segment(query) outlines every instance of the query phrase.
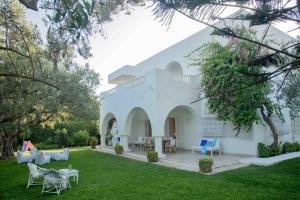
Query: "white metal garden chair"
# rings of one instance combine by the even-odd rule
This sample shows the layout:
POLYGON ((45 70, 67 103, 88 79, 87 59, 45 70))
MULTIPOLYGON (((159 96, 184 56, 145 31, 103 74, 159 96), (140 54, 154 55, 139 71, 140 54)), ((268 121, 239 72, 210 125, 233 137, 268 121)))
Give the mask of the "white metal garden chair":
POLYGON ((62 190, 69 188, 71 188, 71 186, 69 182, 69 177, 62 172, 57 170, 49 169, 44 172, 44 178, 43 187, 41 193, 41 194, 46 193, 53 193, 59 195, 62 190))
POLYGON ((42 181, 38 182, 35 181, 38 179, 40 179, 44 177, 43 173, 44 169, 45 171, 46 169, 38 167, 38 166, 32 163, 27 163, 29 170, 29 175, 27 187, 28 188, 33 185, 42 185, 43 183, 42 181))

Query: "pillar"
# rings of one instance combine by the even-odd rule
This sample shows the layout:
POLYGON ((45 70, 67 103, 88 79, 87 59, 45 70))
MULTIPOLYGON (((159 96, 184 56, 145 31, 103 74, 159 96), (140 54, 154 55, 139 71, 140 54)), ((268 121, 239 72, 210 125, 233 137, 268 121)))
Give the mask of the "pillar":
POLYGON ((163 154, 162 149, 162 141, 163 137, 161 136, 154 136, 155 142, 155 150, 158 154, 159 159, 160 158, 164 158, 165 156, 165 154, 163 154))
POLYGON ((106 147, 105 140, 105 134, 101 134, 100 137, 101 135, 101 143, 100 147, 106 147))
POLYGON ((129 151, 128 144, 128 136, 126 135, 120 135, 120 143, 123 147, 124 151, 129 151))

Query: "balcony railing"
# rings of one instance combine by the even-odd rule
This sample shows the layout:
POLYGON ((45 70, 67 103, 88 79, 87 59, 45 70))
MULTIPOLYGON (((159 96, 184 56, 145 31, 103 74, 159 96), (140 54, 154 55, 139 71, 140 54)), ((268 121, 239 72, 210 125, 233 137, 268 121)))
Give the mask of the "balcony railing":
POLYGON ((184 83, 189 84, 191 83, 191 79, 190 76, 184 75, 172 75, 171 78, 172 81, 179 81, 184 83))
POLYGON ((128 88, 133 88, 139 85, 141 85, 145 83, 145 76, 142 76, 126 83, 126 88, 130 89, 128 88))

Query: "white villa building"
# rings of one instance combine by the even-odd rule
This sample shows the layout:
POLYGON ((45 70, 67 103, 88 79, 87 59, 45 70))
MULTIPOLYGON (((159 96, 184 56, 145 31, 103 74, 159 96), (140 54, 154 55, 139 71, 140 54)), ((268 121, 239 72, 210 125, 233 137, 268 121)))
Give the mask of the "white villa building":
MULTIPOLYGON (((191 61, 186 56, 194 50, 209 41, 214 40, 225 42, 225 39, 215 36, 211 36, 212 28, 208 27, 164 50, 134 66, 127 65, 115 71, 108 76, 108 82, 111 84, 117 84, 115 88, 101 93, 100 98, 100 123, 101 145, 105 147, 105 137, 109 123, 113 123, 113 134, 120 136, 120 142, 125 151, 130 151, 132 142, 133 144, 141 136, 153 137, 155 148, 161 158, 165 156, 162 150, 162 141, 164 137, 171 137, 176 136, 176 144, 177 148, 182 149, 191 150, 193 145, 198 144, 201 137, 215 137, 219 139, 222 153, 234 154, 253 155, 257 155, 257 143, 260 142, 267 144, 272 144, 272 137, 268 126, 253 124, 252 128, 249 132, 243 131, 237 136, 231 125, 217 120, 208 112, 205 99, 192 104, 201 95, 199 90, 200 78, 199 70, 191 65, 191 61)), ((280 134, 280 140, 285 141, 300 140, 300 119, 296 120, 293 126, 288 114, 288 109, 283 109, 285 120, 283 125, 279 119, 274 118, 275 124, 280 134)), ((267 38, 275 38, 277 42, 283 41, 292 40, 290 36, 271 25, 267 38)), ((258 31, 258 36, 262 35, 265 28, 264 26, 259 26, 254 29, 258 31)))

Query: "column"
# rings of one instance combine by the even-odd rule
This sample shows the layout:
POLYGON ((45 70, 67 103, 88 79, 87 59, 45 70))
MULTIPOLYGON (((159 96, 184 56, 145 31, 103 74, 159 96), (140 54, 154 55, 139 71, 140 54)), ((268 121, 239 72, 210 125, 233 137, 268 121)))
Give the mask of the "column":
POLYGON ((155 140, 155 150, 158 154, 159 159, 160 158, 164 158, 165 156, 165 154, 163 154, 162 149, 162 138, 164 137, 160 136, 154 136, 155 140))
POLYGON ((100 147, 106 147, 105 140, 105 134, 101 134, 100 137, 101 135, 101 143, 100 147))
POLYGON ((128 144, 128 136, 126 135, 120 135, 120 144, 123 146, 124 152, 129 151, 128 144))

